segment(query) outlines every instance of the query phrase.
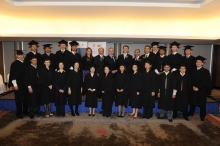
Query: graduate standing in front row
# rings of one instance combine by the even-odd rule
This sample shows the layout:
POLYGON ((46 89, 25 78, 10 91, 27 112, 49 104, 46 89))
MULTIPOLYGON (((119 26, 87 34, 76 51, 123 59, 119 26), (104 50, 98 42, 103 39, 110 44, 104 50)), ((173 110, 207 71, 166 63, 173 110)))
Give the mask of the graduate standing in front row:
POLYGON ((39 109, 40 101, 40 92, 41 90, 39 85, 40 85, 39 75, 40 71, 40 70, 37 65, 37 60, 36 56, 32 56, 31 60, 31 65, 28 66, 26 72, 25 78, 26 86, 28 89, 28 96, 27 100, 29 109, 30 118, 33 119, 34 117, 34 109, 37 110, 39 109))
POLYGON ((68 74, 64 69, 64 64, 61 62, 59 62, 58 65, 58 71, 55 73, 54 78, 55 95, 56 114, 58 116, 63 116, 64 118, 65 114, 65 107, 67 95, 67 84, 68 74))
POLYGON ((107 66, 105 66, 104 69, 104 76, 102 78, 102 83, 101 87, 102 95, 102 102, 103 116, 110 117, 112 112, 112 103, 114 98, 115 92, 114 78, 111 72, 110 73, 110 68, 107 66))
POLYGON ((41 91, 41 105, 44 105, 45 115, 45 117, 53 116, 53 113, 51 113, 51 101, 53 101, 55 100, 52 100, 54 91, 53 83, 54 79, 54 69, 55 68, 51 69, 50 64, 50 59, 48 58, 47 57, 44 61, 44 67, 42 68, 39 77, 40 75, 41 91))
POLYGON ((24 83, 25 75, 25 70, 26 70, 25 66, 23 62, 24 56, 22 51, 21 50, 17 50, 16 55, 17 60, 12 63, 10 67, 9 86, 8 84, 9 89, 12 85, 14 87, 14 91, 16 107, 17 112, 16 113, 17 118, 22 119, 23 117, 22 113, 23 114, 28 114, 27 99, 27 88, 24 83))
POLYGON ((115 78, 115 82, 116 96, 115 105, 118 106, 118 117, 124 117, 125 115, 125 109, 127 108, 128 100, 128 91, 129 77, 128 73, 126 73, 125 65, 124 64, 120 64, 119 67, 119 72, 116 73, 115 78))
POLYGON ((192 84, 193 88, 191 97, 190 102, 190 110, 188 114, 188 115, 193 117, 196 106, 200 107, 200 120, 203 121, 204 121, 206 114, 206 105, 207 95, 210 95, 210 92, 212 88, 211 77, 209 72, 207 69, 203 68, 204 60, 206 60, 205 58, 201 56, 197 56, 196 59, 196 65, 197 67, 193 70, 192 75, 192 84))
POLYGON ((152 69, 151 71, 152 63, 150 61, 146 61, 148 62, 145 62, 145 71, 142 72, 143 80, 142 79, 143 87, 142 92, 143 104, 144 109, 143 114, 143 118, 147 118, 148 119, 152 117, 153 115, 153 109, 155 106, 155 100, 156 84, 156 74, 152 69))
POLYGON ((168 110, 167 115, 169 122, 172 122, 173 120, 174 101, 174 100, 176 97, 177 88, 176 87, 176 79, 174 74, 170 72, 170 68, 171 68, 169 63, 165 63, 164 66, 164 73, 161 74, 158 79, 158 87, 159 91, 158 96, 158 107, 160 110, 160 114, 158 118, 158 119, 162 119, 165 118, 165 110, 168 110))
POLYGON ((89 108, 89 116, 95 116, 95 110, 97 107, 97 103, 98 89, 97 91, 99 84, 99 80, 100 80, 98 75, 95 72, 95 67, 96 66, 92 65, 90 67, 90 73, 86 74, 84 81, 85 93, 86 95, 85 106, 89 108))
POLYGON ((181 64, 180 67, 180 73, 178 74, 176 74, 177 86, 177 92, 175 102, 175 108, 173 116, 175 119, 177 116, 177 111, 181 111, 183 115, 183 117, 186 121, 190 120, 188 118, 187 112, 188 110, 189 98, 192 90, 191 81, 191 77, 190 75, 186 73, 186 66, 185 64, 181 64))
POLYGON ((142 104, 141 92, 142 90, 142 75, 139 71, 138 73, 138 66, 137 64, 133 64, 132 66, 133 74, 132 72, 129 84, 129 94, 128 92, 129 98, 129 104, 131 107, 133 109, 131 114, 129 114, 129 116, 133 116, 134 119, 136 119, 138 115, 138 109, 141 108, 142 104))
POLYGON ((68 100, 68 104, 70 107, 71 112, 72 116, 76 116, 75 115, 79 116, 78 107, 81 104, 82 100, 82 96, 83 80, 82 71, 79 70, 79 62, 75 62, 73 66, 73 70, 70 71, 68 75, 68 95, 69 93, 68 100), (73 109, 73 105, 75 105, 75 112, 73 109))

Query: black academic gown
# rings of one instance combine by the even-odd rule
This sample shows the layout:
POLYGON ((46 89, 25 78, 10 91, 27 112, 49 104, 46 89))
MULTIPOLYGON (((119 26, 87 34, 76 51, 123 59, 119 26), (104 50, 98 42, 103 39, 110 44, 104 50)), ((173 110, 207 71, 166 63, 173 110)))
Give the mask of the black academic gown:
POLYGON ((44 104, 48 104, 52 102, 54 102, 53 96, 54 90, 53 84, 54 78, 54 70, 50 69, 49 70, 45 67, 41 69, 40 75, 41 91, 41 102, 42 106, 44 104), (50 85, 52 85, 52 89, 49 88, 50 85))
POLYGON ((114 99, 115 91, 114 79, 112 74, 110 73, 106 76, 105 74, 102 78, 102 83, 101 87, 102 91, 106 92, 102 94, 102 103, 103 115, 108 116, 110 116, 112 111, 112 103, 114 99))
POLYGON ((168 61, 171 65, 171 71, 173 68, 178 69, 172 73, 179 73, 179 69, 182 62, 182 55, 178 53, 174 54, 176 55, 172 54, 168 55, 168 61))
POLYGON ((85 106, 88 107, 97 108, 97 102, 98 90, 97 92, 99 84, 99 82, 98 84, 99 78, 97 74, 94 74, 93 76, 89 73, 87 74, 86 75, 84 81, 85 87, 84 85, 86 94, 85 106), (94 89, 96 90, 92 92, 88 90, 89 88, 94 89))
POLYGON ((112 59, 109 55, 105 57, 105 65, 109 66, 109 67, 111 71, 116 70, 118 70, 117 62, 117 58, 114 56, 113 55, 114 59, 113 58, 112 59))
POLYGON ((71 66, 73 67, 75 62, 78 62, 80 66, 80 71, 82 67, 81 60, 81 55, 80 54, 76 52, 77 53, 70 52, 71 54, 71 60, 70 58, 71 62, 71 66))
POLYGON ((56 52, 55 57, 55 64, 58 69, 58 66, 61 61, 62 63, 63 61, 64 66, 64 70, 68 72, 70 69, 69 68, 73 65, 72 62, 72 54, 67 50, 65 50, 62 54, 61 50, 60 50, 56 52))
POLYGON ((190 99, 190 104, 202 107, 206 107, 207 94, 208 95, 209 95, 212 88, 212 86, 210 74, 208 70, 204 68, 200 68, 198 71, 196 67, 193 71, 192 78, 192 86, 196 87, 200 90, 196 91, 192 90, 192 95, 190 99))
POLYGON ((90 66, 94 64, 94 58, 93 57, 89 58, 88 58, 85 56, 83 56, 81 60, 82 68, 82 70, 90 70, 90 66))
POLYGON ((102 59, 100 55, 98 55, 94 57, 94 63, 96 70, 95 69, 96 74, 99 74, 99 76, 103 76, 104 74, 105 59, 105 56, 103 55, 102 59))
POLYGON ((154 69, 157 69, 159 73, 160 72, 163 72, 164 70, 164 65, 163 64, 167 62, 168 62, 168 60, 167 56, 161 57, 159 56, 161 55, 155 57, 154 69))
POLYGON ((13 86, 12 81, 12 80, 16 80, 18 88, 18 90, 14 90, 15 97, 15 101, 18 102, 19 102, 23 101, 27 99, 27 87, 25 85, 25 80, 24 82, 25 77, 25 73, 26 69, 24 63, 20 62, 22 61, 17 60, 13 62, 10 67, 9 86, 8 84, 8 88, 9 87, 13 86))
POLYGON ((159 109, 170 110, 174 110, 174 99, 172 97, 173 93, 173 89, 177 90, 176 85, 176 79, 174 74, 170 72, 169 72, 167 76, 165 73, 163 73, 161 74, 158 79, 158 89, 160 90, 159 94, 160 92, 160 98, 158 100, 158 107, 159 109), (167 88, 165 91, 165 85, 166 75, 167 77, 167 88))
POLYGON ((193 69, 197 68, 196 67, 196 60, 194 56, 190 55, 190 57, 188 58, 185 56, 182 57, 182 63, 186 65, 186 73, 190 75, 191 77, 192 75, 193 69))
POLYGON ((132 64, 134 64, 134 63, 138 65, 138 71, 141 72, 142 72, 143 67, 141 66, 143 65, 142 58, 141 59, 140 55, 138 59, 134 58, 132 60, 132 64))
POLYGON ((118 65, 123 64, 125 64, 127 73, 132 73, 132 56, 129 54, 128 53, 124 59, 124 55, 122 54, 118 56, 118 65))
POLYGON ((81 104, 82 100, 81 88, 83 88, 83 78, 82 73, 81 71, 77 71, 73 70, 69 72, 68 77, 68 88, 72 89, 71 90, 71 94, 69 95, 68 96, 68 104, 71 105, 77 105, 81 104))
POLYGON ((149 56, 147 57, 146 58, 146 54, 141 55, 140 57, 142 61, 142 70, 145 70, 145 62, 147 61, 151 61, 152 65, 152 67, 150 68, 154 69, 155 55, 154 53, 150 52, 149 56))
POLYGON ((54 78, 54 85, 55 91, 54 89, 55 101, 55 105, 64 105, 66 104, 67 94, 67 85, 68 73, 65 71, 62 72, 62 73, 58 71, 56 73, 55 71, 54 78), (59 91, 60 89, 64 90, 64 93, 60 93, 59 91))
POLYGON ((41 57, 42 59, 42 66, 43 68, 45 59, 49 58, 50 60, 50 64, 51 62, 50 67, 53 71, 54 70, 56 70, 54 69, 58 67, 55 65, 55 57, 56 55, 52 53, 51 52, 48 56, 45 52, 44 55, 43 53, 41 57))
POLYGON ((142 91, 142 74, 138 72, 134 74, 133 72, 131 75, 129 85, 129 94, 128 92, 129 100, 129 105, 133 108, 141 108, 142 104, 142 95, 141 97, 142 91), (138 94, 137 96, 137 92, 140 92, 139 96, 138 94))
POLYGON ((25 77, 26 87, 31 86, 31 87, 33 91, 33 93, 28 93, 27 104, 28 102, 28 107, 35 107, 40 105, 40 99, 41 99, 40 95, 41 89, 39 77, 40 70, 37 66, 37 68, 33 67, 35 66, 29 65, 27 68, 25 77))
POLYGON ((152 70, 148 71, 150 72, 143 71, 142 74, 142 85, 143 83, 142 95, 141 95, 143 99, 142 105, 145 107, 149 107, 154 108, 155 106, 155 97, 150 93, 155 92, 156 92, 156 76, 157 76, 155 72, 152 70))
POLYGON ((129 80, 129 76, 125 71, 124 73, 118 72, 117 74, 116 72, 115 78, 115 82, 116 96, 115 105, 118 106, 120 105, 126 107, 127 109, 128 99, 128 88, 129 80), (123 90, 123 92, 117 92, 117 89, 121 90, 122 88, 123 90))
POLYGON ((191 76, 190 75, 186 73, 183 77, 181 74, 176 74, 177 88, 177 92, 175 100, 175 110, 184 111, 184 112, 188 111, 189 98, 192 90, 191 80, 191 76), (182 91, 181 89, 182 86, 182 91))
POLYGON ((43 63, 42 62, 42 57, 40 53, 33 54, 35 53, 31 52, 30 52, 28 53, 27 53, 24 59, 24 63, 27 68, 30 64, 31 65, 30 59, 31 60, 33 56, 36 56, 37 60, 37 65, 39 69, 41 68, 43 63))

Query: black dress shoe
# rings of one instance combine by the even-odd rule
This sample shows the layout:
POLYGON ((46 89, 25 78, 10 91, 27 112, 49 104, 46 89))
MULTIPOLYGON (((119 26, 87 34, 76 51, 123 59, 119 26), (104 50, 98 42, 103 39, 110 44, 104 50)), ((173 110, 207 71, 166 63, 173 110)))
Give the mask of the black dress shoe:
POLYGON ((110 115, 106 116, 107 118, 111 116, 108 116, 110 115))
POLYGON ((159 117, 161 116, 157 117, 159 119, 165 119, 165 117, 159 117))
POLYGON ((64 117, 65 117, 65 114, 61 115, 64 117))
POLYGON ((75 116, 75 113, 73 112, 71 112, 72 116, 75 116))
POLYGON ((29 112, 23 112, 24 115, 29 115, 29 112))
POLYGON ((182 117, 187 121, 189 121, 188 117, 182 117))
POLYGON ((30 119, 34 119, 34 115, 30 115, 30 119))
POLYGON ((88 115, 91 116, 91 114, 88 115))
POLYGON ((200 118, 201 121, 204 121, 204 118, 200 118))
POLYGON ((91 115, 94 117, 95 115, 96 114, 91 115))
POLYGON ((173 122, 173 120, 171 119, 169 119, 169 122, 173 122))
POLYGON ((104 117, 105 117, 104 113, 103 116, 104 117))
POLYGON ((80 115, 77 110, 75 113, 78 117, 80 115))

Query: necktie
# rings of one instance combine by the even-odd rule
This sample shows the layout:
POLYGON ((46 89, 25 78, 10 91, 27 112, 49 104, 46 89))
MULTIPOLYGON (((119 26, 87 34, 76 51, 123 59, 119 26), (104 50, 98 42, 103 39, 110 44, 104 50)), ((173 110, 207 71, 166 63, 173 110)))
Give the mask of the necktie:
POLYGON ((166 74, 165 85, 165 89, 167 89, 167 76, 166 74))
POLYGON ((115 57, 111 56, 112 60, 115 62, 114 58, 115 57))
POLYGON ((183 78, 184 74, 181 74, 182 78, 181 87, 181 92, 183 88, 183 78))

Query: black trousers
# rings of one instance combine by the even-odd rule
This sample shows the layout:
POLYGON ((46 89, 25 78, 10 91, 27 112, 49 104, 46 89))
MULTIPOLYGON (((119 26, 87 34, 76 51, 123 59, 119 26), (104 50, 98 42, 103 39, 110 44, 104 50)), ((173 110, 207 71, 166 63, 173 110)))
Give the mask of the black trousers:
MULTIPOLYGON (((200 118, 203 119, 205 118, 206 114, 206 107, 200 107, 200 118)), ((196 108, 196 105, 190 105, 190 110, 188 114, 192 116, 193 116, 196 108)))
POLYGON ((24 113, 25 114, 29 113, 28 112, 27 100, 23 100, 25 101, 14 102, 16 103, 16 111, 17 109, 16 115, 19 116, 17 115, 22 115, 24 113))
MULTIPOLYGON (((73 106, 74 105, 69 105, 71 112, 72 113, 74 113, 73 106)), ((80 105, 76 104, 75 107, 75 112, 78 112, 78 106, 80 105)))
POLYGON ((39 111, 40 106, 35 106, 37 107, 29 107, 29 113, 30 115, 34 115, 35 112, 39 111))
POLYGON ((153 115, 153 111, 152 107, 146 106, 144 106, 143 113, 143 118, 148 118, 148 119, 152 117, 153 115))
POLYGON ((65 105, 56 105, 56 112, 57 116, 62 116, 60 115, 64 116, 65 114, 65 105))

